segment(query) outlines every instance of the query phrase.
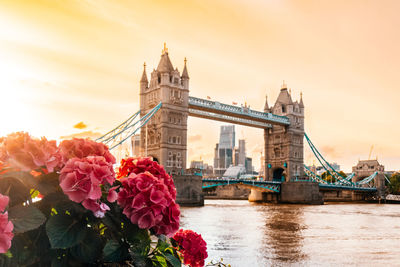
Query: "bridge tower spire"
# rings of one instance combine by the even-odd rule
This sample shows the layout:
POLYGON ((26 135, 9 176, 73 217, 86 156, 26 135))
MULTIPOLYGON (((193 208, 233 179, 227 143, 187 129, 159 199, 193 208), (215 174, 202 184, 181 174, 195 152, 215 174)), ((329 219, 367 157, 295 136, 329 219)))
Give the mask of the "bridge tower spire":
POLYGON ((270 109, 268 103, 268 98, 266 94, 265 98, 264 111, 265 112, 270 112, 270 109))
POLYGON ((149 85, 147 89, 142 92, 140 96, 141 110, 141 117, 145 114, 160 102, 162 102, 162 106, 147 124, 147 127, 141 127, 141 138, 140 143, 143 156, 151 156, 164 166, 167 172, 174 174, 182 173, 186 168, 187 146, 187 118, 188 116, 189 78, 185 61, 184 69, 182 75, 179 73, 178 68, 174 69, 173 65, 169 57, 168 49, 165 44, 157 68, 152 71, 149 85), (146 137, 147 139, 147 155, 145 152, 146 137))
POLYGON ((181 79, 183 87, 186 89, 190 88, 189 87, 189 77, 187 69, 187 60, 185 56, 184 63, 184 67, 182 73, 181 79))

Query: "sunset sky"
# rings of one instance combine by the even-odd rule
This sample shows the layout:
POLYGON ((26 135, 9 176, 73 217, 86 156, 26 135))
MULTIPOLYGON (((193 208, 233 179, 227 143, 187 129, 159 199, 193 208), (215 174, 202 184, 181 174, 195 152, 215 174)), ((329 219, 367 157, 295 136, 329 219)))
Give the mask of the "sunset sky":
MULTIPOLYGON (((54 139, 75 134, 103 133, 113 128, 139 109, 139 81, 146 61, 148 73, 157 66, 164 41, 166 41, 172 63, 182 72, 184 57, 187 57, 190 80, 190 95, 203 98, 209 96, 214 100, 226 103, 248 103, 253 109, 262 110, 266 93, 271 106, 274 102, 284 79, 296 101, 302 91, 306 112, 306 132, 329 161, 338 162, 346 172, 361 159, 366 159, 373 144, 372 158, 377 157, 387 170, 400 170, 400 30, 400 1, 321 1, 235 0, 164 1, 40 0, 30 1, 8 0, 0 4, 0 61, 1 119, 0 136, 19 130, 29 131, 34 136, 46 136, 54 139)), ((194 118, 189 118, 189 160, 201 158, 212 164, 213 150, 218 140, 220 123, 194 118)), ((247 149, 257 169, 260 165, 259 159, 263 141, 262 130, 236 126, 236 136, 247 139, 247 149)), ((305 149, 305 163, 313 163, 309 149, 305 149)))

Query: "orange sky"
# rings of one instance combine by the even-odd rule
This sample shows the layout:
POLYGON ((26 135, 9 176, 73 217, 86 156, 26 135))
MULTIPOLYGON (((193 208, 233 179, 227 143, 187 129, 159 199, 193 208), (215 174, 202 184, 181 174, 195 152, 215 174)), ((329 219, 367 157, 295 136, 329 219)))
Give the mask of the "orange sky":
MULTIPOLYGON (((398 13, 400 1, 317 1, 239 0, 163 1, 117 1, 85 0, 66 1, 56 0, 26 1, 2 1, 0 8, 0 87, 2 95, 0 136, 16 130, 26 130, 37 136, 55 138, 85 131, 104 132, 112 128, 138 110, 138 91, 143 61, 147 63, 149 71, 158 64, 163 42, 167 43, 172 63, 182 71, 184 57, 188 57, 188 67, 190 78, 190 95, 204 98, 208 96, 225 103, 246 102, 254 109, 262 110, 264 97, 267 93, 271 105, 275 100, 284 79, 296 100, 302 90, 306 109, 306 131, 328 160, 339 162, 346 171, 360 159, 367 158, 371 145, 374 145, 373 157, 377 156, 387 170, 400 170, 400 125, 397 121, 400 111, 400 78, 398 74, 400 58, 400 20, 398 13), (85 129, 73 128, 79 121, 87 125, 85 129)), ((189 160, 202 158, 211 163, 215 144, 218 140, 220 122, 189 118, 189 160)), ((247 149, 258 167, 263 133, 259 130, 237 126, 236 135, 248 139, 247 149)), ((309 150, 305 151, 306 164, 312 162, 309 150)))

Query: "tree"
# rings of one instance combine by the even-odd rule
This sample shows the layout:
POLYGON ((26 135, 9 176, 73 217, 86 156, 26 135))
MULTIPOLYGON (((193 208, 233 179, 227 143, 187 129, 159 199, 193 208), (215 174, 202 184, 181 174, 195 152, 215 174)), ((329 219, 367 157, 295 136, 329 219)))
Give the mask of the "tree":
POLYGON ((390 178, 389 191, 389 193, 394 194, 400 194, 400 174, 399 172, 395 172, 390 178))

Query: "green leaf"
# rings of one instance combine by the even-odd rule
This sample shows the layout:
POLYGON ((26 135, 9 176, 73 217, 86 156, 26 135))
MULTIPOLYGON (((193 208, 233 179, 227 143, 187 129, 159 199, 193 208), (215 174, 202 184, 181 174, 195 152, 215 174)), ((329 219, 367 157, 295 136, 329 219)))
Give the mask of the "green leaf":
POLYGON ((37 258, 36 257, 36 252, 31 243, 29 239, 27 241, 27 234, 19 234, 14 236, 10 250, 13 256, 14 266, 28 266, 34 263, 34 262, 37 258))
POLYGON ((153 266, 168 267, 166 259, 162 256, 160 255, 156 255, 152 258, 153 266))
POLYGON ((64 194, 60 192, 55 192, 57 193, 52 193, 44 196, 44 198, 40 201, 36 202, 35 204, 46 216, 50 216, 51 213, 58 203, 65 201, 69 201, 68 197, 64 194))
POLYGON ((174 267, 181 267, 182 265, 180 259, 176 258, 174 255, 167 253, 164 254, 168 262, 174 267))
POLYGON ((45 222, 46 218, 44 214, 39 210, 35 207, 31 205, 26 206, 18 205, 13 207, 9 209, 9 218, 12 222, 14 226, 13 233, 23 233, 37 228, 45 222))
POLYGON ((22 183, 19 179, 12 177, 7 177, 0 179, 0 192, 1 194, 9 196, 10 199, 9 206, 13 206, 16 205, 21 204, 29 200, 31 200, 30 193, 30 188, 29 188, 22 183))
POLYGON ((107 262, 121 262, 127 260, 129 255, 128 248, 128 247, 115 240, 108 240, 106 244, 103 249, 104 261, 107 262))
POLYGON ((41 194, 45 195, 53 193, 57 191, 60 191, 59 182, 59 176, 57 173, 53 172, 52 173, 40 175, 37 179, 38 179, 37 189, 39 190, 41 194))
POLYGON ((97 259, 99 259, 101 255, 103 248, 103 243, 100 237, 99 238, 99 234, 92 230, 89 230, 86 235, 86 236, 82 242, 78 245, 72 248, 71 249, 71 254, 76 258, 86 263, 95 263, 97 259))
POLYGON ((165 235, 163 239, 162 236, 160 236, 157 244, 157 249, 158 249, 162 252, 164 252, 165 249, 169 247, 169 245, 166 241, 165 235))
POLYGON ((87 230, 86 224, 84 220, 79 220, 74 217, 63 214, 59 214, 50 217, 46 225, 46 229, 49 240, 52 248, 68 248, 73 246, 77 244, 82 241, 85 237, 87 230))
POLYGON ((28 172, 19 171, 16 171, 12 172, 8 172, 2 176, 5 178, 9 177, 17 179, 22 183, 28 187, 31 188, 35 188, 37 185, 37 178, 36 178, 28 172))

